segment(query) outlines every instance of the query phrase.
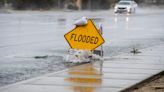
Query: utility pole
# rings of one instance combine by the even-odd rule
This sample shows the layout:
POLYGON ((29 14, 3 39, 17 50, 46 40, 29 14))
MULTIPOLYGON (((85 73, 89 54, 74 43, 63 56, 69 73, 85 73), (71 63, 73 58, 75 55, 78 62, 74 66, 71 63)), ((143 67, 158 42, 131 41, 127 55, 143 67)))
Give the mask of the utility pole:
POLYGON ((60 0, 58 0, 58 2, 56 3, 58 3, 57 7, 60 8, 61 8, 60 5, 60 0))
POLYGON ((81 10, 82 8, 82 0, 77 0, 76 3, 77 8, 78 6, 78 10, 81 10))
MULTIPOLYGON (((100 60, 100 73, 103 74, 103 69, 102 71, 103 67, 103 60, 100 60)), ((103 34, 103 28, 101 22, 99 25, 99 31, 102 36, 103 34)), ((103 49, 103 45, 101 45, 100 54, 101 58, 103 58, 104 54, 103 49)))
POLYGON ((91 0, 88 0, 88 7, 90 11, 91 9, 91 0))

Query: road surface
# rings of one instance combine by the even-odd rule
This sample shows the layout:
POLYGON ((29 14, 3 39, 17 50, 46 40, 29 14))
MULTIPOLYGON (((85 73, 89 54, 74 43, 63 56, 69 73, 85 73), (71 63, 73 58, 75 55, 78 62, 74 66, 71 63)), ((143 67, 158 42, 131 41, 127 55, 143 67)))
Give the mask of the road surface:
POLYGON ((74 26, 73 24, 75 20, 85 16, 92 19, 97 26, 101 22, 103 25, 103 36, 105 40, 104 48, 104 52, 105 58, 109 58, 117 55, 123 52, 130 52, 134 48, 141 49, 150 47, 158 45, 164 43, 164 9, 156 9, 158 8, 152 9, 146 9, 140 9, 134 14, 129 15, 125 14, 119 14, 115 15, 112 10, 100 11, 13 11, 10 13, 0 13, 0 86, 2 86, 20 81, 47 73, 61 70, 67 68, 63 63, 62 57, 66 55, 69 48, 68 44, 64 38, 64 34, 71 30, 74 26), (36 56, 48 56, 48 58, 42 59, 35 59, 36 56))

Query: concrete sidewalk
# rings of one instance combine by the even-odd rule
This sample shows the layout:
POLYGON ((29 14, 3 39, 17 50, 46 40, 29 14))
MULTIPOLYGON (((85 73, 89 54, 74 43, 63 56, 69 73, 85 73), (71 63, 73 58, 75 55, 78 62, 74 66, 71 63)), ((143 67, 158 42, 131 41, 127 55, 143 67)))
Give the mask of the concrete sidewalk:
POLYGON ((1 88, 0 87, 0 92, 117 92, 122 90, 133 85, 142 81, 153 75, 158 73, 164 70, 164 44, 163 44, 161 45, 160 45, 145 49, 141 50, 142 53, 137 54, 135 55, 131 53, 123 53, 120 55, 112 57, 105 57, 104 63, 103 66, 103 73, 101 76, 100 70, 99 72, 100 68, 98 61, 92 64, 84 64, 79 66, 75 66, 66 70, 49 74, 39 77, 14 84, 1 88))

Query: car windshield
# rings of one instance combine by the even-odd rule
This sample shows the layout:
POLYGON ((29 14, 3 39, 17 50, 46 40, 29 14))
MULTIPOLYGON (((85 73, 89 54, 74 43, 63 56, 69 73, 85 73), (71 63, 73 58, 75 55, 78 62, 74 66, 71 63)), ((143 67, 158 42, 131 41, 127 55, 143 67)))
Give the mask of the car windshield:
POLYGON ((120 2, 117 4, 122 5, 130 5, 130 2, 120 2))

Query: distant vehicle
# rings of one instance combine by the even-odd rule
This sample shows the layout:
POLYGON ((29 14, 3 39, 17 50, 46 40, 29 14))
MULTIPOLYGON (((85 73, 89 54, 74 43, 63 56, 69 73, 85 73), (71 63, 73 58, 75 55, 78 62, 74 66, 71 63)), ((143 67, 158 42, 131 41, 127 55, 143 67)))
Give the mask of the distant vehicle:
POLYGON ((124 12, 131 13, 135 13, 136 9, 138 6, 136 2, 132 0, 122 0, 120 1, 115 5, 114 10, 115 13, 120 13, 124 12))

